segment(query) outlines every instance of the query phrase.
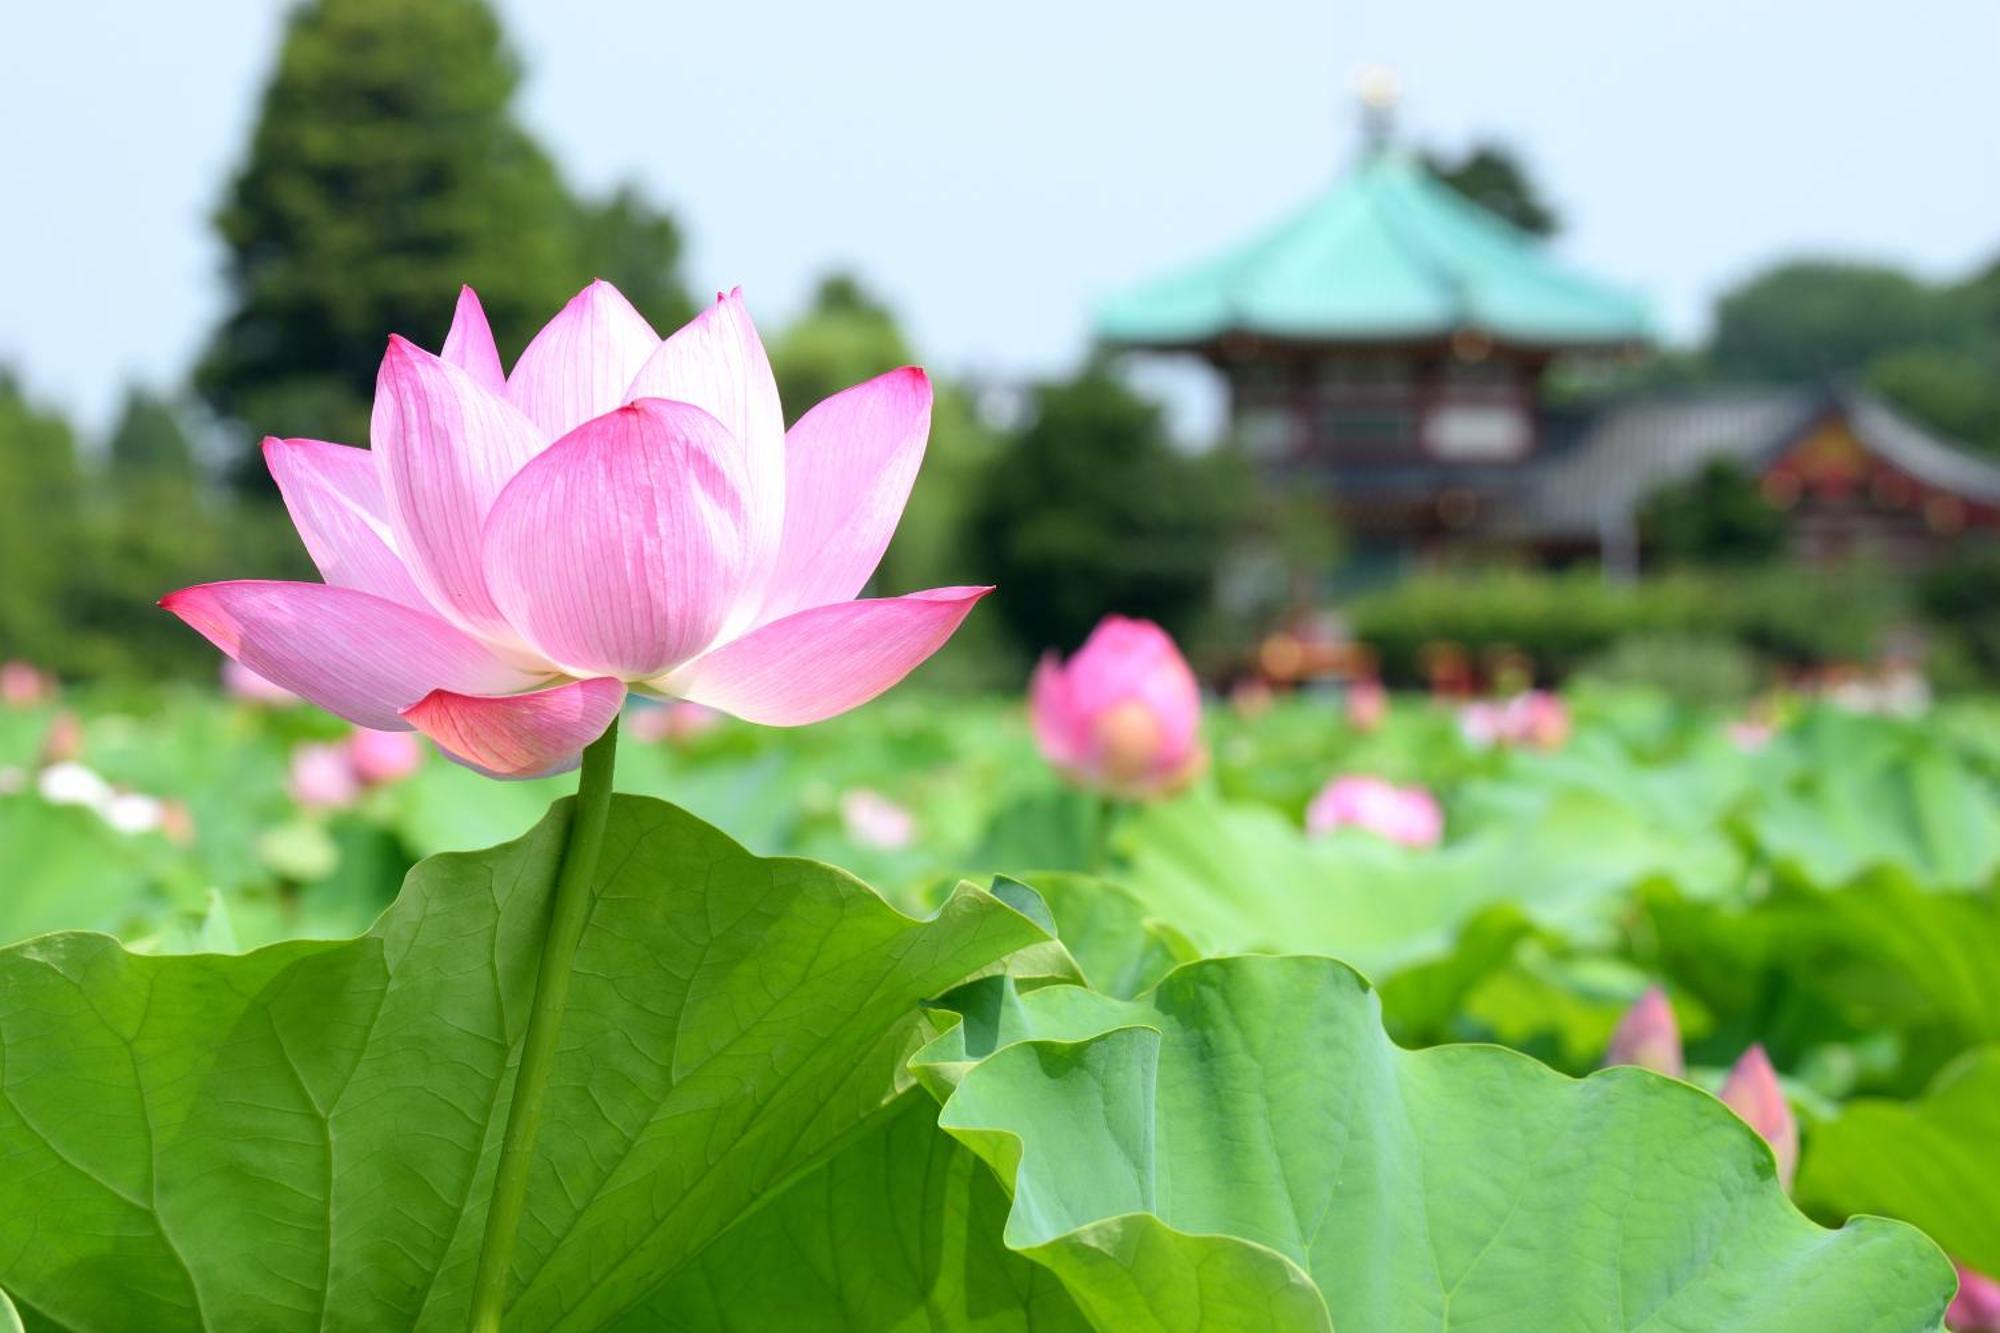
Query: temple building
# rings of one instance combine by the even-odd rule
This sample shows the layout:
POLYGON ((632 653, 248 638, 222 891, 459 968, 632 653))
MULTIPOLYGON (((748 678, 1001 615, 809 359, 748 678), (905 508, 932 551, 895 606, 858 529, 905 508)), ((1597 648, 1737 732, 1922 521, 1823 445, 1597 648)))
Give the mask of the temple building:
POLYGON ((1787 537, 1797 558, 1824 564, 1859 556, 1907 567, 1930 562, 1966 530, 2000 533, 2000 463, 1923 430, 1868 394, 1822 385, 1687 390, 1562 407, 1543 392, 1552 363, 1641 357, 1654 341, 1650 310, 1642 296, 1564 266, 1532 236, 1468 200, 1391 142, 1382 106, 1361 161, 1304 209, 1243 244, 1115 296, 1098 311, 1098 336, 1111 348, 1198 355, 1220 372, 1228 388, 1232 434, 1278 488, 1321 495, 1361 567, 1382 572, 1458 551, 1504 551, 1554 565, 1596 559, 1611 573, 1633 573, 1646 559, 1638 511, 1651 495, 1725 458, 1757 481, 1767 502, 1792 514, 1787 537))

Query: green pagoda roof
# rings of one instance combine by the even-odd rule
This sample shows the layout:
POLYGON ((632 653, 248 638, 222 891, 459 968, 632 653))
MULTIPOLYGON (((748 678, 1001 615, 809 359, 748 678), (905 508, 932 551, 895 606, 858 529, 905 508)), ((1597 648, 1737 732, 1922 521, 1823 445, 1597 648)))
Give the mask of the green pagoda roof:
POLYGON ((1300 213, 1240 248, 1125 292, 1100 307, 1097 332, 1110 343, 1135 347, 1199 347, 1233 334, 1293 341, 1337 343, 1420 340, 1473 330, 1500 342, 1555 348, 1628 344, 1650 338, 1650 315, 1643 298, 1559 266, 1534 238, 1460 195, 1403 152, 1387 149, 1375 153, 1300 213))

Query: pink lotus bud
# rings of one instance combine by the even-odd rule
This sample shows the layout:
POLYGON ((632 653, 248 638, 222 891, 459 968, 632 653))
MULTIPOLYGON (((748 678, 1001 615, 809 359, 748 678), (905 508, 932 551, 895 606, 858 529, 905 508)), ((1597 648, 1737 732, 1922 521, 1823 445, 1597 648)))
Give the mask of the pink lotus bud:
POLYGON ((1956 1261, 1954 1265, 1958 1275, 1958 1291, 1946 1314, 1946 1326, 1954 1333, 2000 1333, 2000 1283, 1956 1261))
POLYGON ((719 725, 723 716, 715 710, 682 699, 661 705, 653 705, 635 709, 628 718, 628 728, 633 738, 646 743, 667 743, 681 745, 719 725))
POLYGON ((12 709, 26 709, 34 707, 53 697, 57 685, 52 677, 26 661, 10 660, 0 664, 0 704, 12 709))
POLYGON ((1604 1061, 1605 1066, 1633 1065, 1678 1078, 1684 1077, 1685 1069, 1681 1039, 1672 1009, 1663 990, 1653 985, 1622 1016, 1611 1039, 1604 1061))
POLYGON ((401 780, 414 772, 421 766, 424 756, 422 743, 413 731, 384 731, 357 727, 346 741, 347 758, 354 776, 363 786, 371 787, 401 780))
POLYGON ((916 829, 915 817, 909 810, 878 792, 863 787, 844 792, 840 801, 840 810, 845 831, 850 841, 859 846, 883 850, 904 850, 913 843, 916 829))
POLYGON ((1745 753, 1756 753, 1765 748, 1775 736, 1775 727, 1768 722, 1748 719, 1732 722, 1727 729, 1727 735, 1736 748, 1745 753))
POLYGON ((221 671, 221 678, 225 695, 244 702, 276 706, 288 706, 301 702, 298 695, 233 659, 225 659, 221 671))
POLYGON ((64 710, 53 717, 43 739, 40 755, 42 764, 46 766, 80 760, 84 749, 84 735, 81 721, 74 712, 64 710))
POLYGON ((1486 701, 1475 701, 1464 706, 1459 713, 1459 727, 1463 739, 1475 749, 1490 749, 1505 739, 1505 716, 1501 706, 1486 701))
POLYGON ((1405 846, 1417 848, 1434 846, 1442 839, 1443 812, 1433 795, 1419 787, 1402 788, 1374 776, 1346 775, 1331 780, 1312 800, 1306 814, 1307 831, 1317 837, 1345 827, 1359 828, 1405 846))
POLYGON ((1154 623, 1112 615, 1100 622, 1079 651, 1064 664, 1053 654, 1045 656, 1035 671, 1029 703, 1034 732, 1045 758, 1077 783, 1122 799, 1150 798, 1174 792, 1193 779, 1206 759, 1199 737, 1201 706, 1199 686, 1189 666, 1169 636, 1154 623))
POLYGON ((1775 1155, 1781 1185, 1789 1191, 1796 1166, 1799 1150, 1797 1125, 1774 1070, 1761 1044, 1753 1044, 1732 1067, 1719 1092, 1720 1098, 1769 1143, 1775 1155))
POLYGON ((616 720, 630 690, 693 701, 763 725, 798 726, 848 711, 888 689, 943 645, 990 587, 947 587, 884 598, 860 598, 895 530, 926 447, 934 393, 923 370, 903 367, 841 392, 799 416, 789 430, 766 353, 738 291, 728 293, 665 341, 614 287, 597 281, 575 296, 505 373, 479 300, 466 288, 439 356, 392 335, 377 380, 370 453, 313 440, 266 440, 263 454, 304 543, 328 583, 233 581, 180 589, 161 603, 243 667, 364 728, 420 730, 458 761, 495 777, 528 778, 566 769, 616 720))
POLYGON ((168 841, 179 846, 192 846, 196 837, 196 827, 192 812, 183 802, 169 799, 162 803, 161 832, 168 841))
POLYGON ((1546 691, 1531 690, 1516 696, 1504 707, 1503 730, 1507 738, 1514 743, 1545 750, 1559 749, 1567 740, 1571 727, 1568 708, 1560 697, 1546 691))
POLYGON ((1356 682, 1349 688, 1346 698, 1346 715, 1349 726, 1358 732, 1366 734, 1377 730, 1386 719, 1389 707, 1388 693, 1377 679, 1364 679, 1356 682))
POLYGON ((351 805, 360 795, 360 785, 352 766, 345 746, 337 744, 305 744, 295 748, 292 754, 287 786, 292 799, 300 806, 309 809, 338 809, 351 805))

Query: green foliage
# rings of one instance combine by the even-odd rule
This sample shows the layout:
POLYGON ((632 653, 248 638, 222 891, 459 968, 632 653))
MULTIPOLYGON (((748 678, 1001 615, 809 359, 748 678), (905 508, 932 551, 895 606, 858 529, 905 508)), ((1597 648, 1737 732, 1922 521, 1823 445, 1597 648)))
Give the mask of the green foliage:
POLYGON ((1590 680, 1612 686, 1638 686, 1662 690, 1680 699, 1707 704, 1743 703, 1763 684, 1763 672, 1755 655, 1735 640, 1692 632, 1621 637, 1606 651, 1586 661, 1579 674, 1590 680))
MULTIPOLYGON (((293 10, 247 153, 216 220, 228 253, 229 310, 198 367, 195 382, 218 412, 263 433, 365 442, 372 391, 385 335, 396 331, 432 347, 441 341, 459 283, 476 287, 504 351, 514 351, 595 273, 621 278, 646 314, 670 323, 691 308, 672 275, 680 243, 675 228, 630 190, 595 205, 572 198, 553 163, 512 117, 519 71, 485 0, 450 0, 414 6, 391 0, 314 0, 293 10)), ((243 454, 234 476, 253 491, 265 486, 255 452, 243 454)))
POLYGON ((1498 144, 1481 143, 1474 145, 1454 161, 1434 152, 1426 154, 1424 160, 1431 173, 1472 202, 1534 236, 1550 237, 1560 229, 1560 218, 1549 205, 1543 193, 1511 150, 1498 144))
POLYGON ((1796 381, 1833 378, 1861 381, 1936 431, 1991 450, 2000 450, 2000 301, 2000 263, 1961 282, 1934 285, 1897 270, 1874 265, 1796 260, 1765 270, 1723 296, 1718 304, 1714 332, 1703 356, 1707 375, 1728 380, 1796 381))
POLYGON ((1575 1083, 1515 1053, 1473 1046, 1401 1051, 1384 1036, 1374 995, 1354 972, 1325 958, 1214 958, 1180 968, 1144 997, 1126 1002, 1063 984, 1017 996, 1001 977, 973 984, 951 999, 965 1021, 920 1053, 915 1068, 943 1101, 939 1124, 993 1166, 1013 1193, 1006 1243, 1056 1274, 1098 1328, 1184 1330, 1212 1327, 1389 1330, 1426 1326, 1918 1330, 1935 1328, 1954 1286, 1949 1264, 1918 1231, 1872 1218, 1827 1234, 1787 1202, 1767 1146, 1703 1092, 1644 1071, 1617 1068, 1575 1083))
POLYGON ((671 1281, 609 1327, 627 1333, 651 1333, 665 1327, 686 1333, 798 1331, 802 1333, 928 1333, 974 1328, 989 1333, 1082 1333, 1090 1327, 1052 1273, 1007 1249, 1000 1238, 1010 1204, 995 1178, 975 1155, 936 1128, 936 1105, 918 1091, 827 1162, 725 1234, 671 1281))
MULTIPOLYGON (((683 287, 677 270, 685 246, 678 223, 655 206, 636 185, 622 184, 602 201, 581 200, 576 204, 580 254, 591 275, 612 282, 648 319, 664 335, 684 324, 698 312, 698 304, 683 287)), ((537 314, 531 312, 530 321, 545 319, 555 310, 550 307, 537 314)))
POLYGON ((0 659, 22 656, 59 668, 74 665, 65 652, 62 612, 74 575, 74 556, 82 541, 81 501, 85 489, 71 429, 60 417, 31 403, 13 375, 0 369, 0 571, 0 659))
POLYGON ((1559 676, 1570 673, 1627 638, 1727 638, 1772 664, 1795 665, 1870 659, 1903 609, 1901 587, 1861 569, 1830 575, 1780 565, 1746 572, 1669 574, 1632 583, 1613 583, 1590 569, 1545 575, 1525 572, 1421 576, 1358 599, 1346 609, 1355 634, 1380 653, 1386 674, 1403 681, 1419 680, 1425 648, 1435 642, 1454 642, 1477 652, 1512 648, 1529 654, 1539 669, 1559 676))
POLYGON ((1785 516, 1764 499, 1753 476, 1730 459, 1714 459, 1688 480, 1653 492, 1643 505, 1638 519, 1648 548, 1663 564, 1741 566, 1767 563, 1782 553, 1786 532, 1785 516))
MULTIPOLYGON (((55 934, 0 952, 0 1027, 8 1093, 0 1109, 0 1283, 63 1328, 302 1327, 461 1327, 515 1046, 521 1038, 566 811, 560 807, 525 840, 492 851, 436 858, 414 871, 394 909, 358 940, 280 945, 246 955, 135 956, 104 936, 55 934)), ((607 834, 603 876, 580 949, 515 1269, 510 1314, 523 1328, 594 1327, 636 1306, 782 1183, 825 1162, 894 1097, 922 1001, 1046 938, 1030 920, 968 886, 927 922, 905 918, 848 875, 812 863, 760 861, 678 810, 640 798, 618 798, 607 834)))
POLYGON ((1806 380, 1854 372, 1876 356, 1928 340, 1940 331, 1933 294, 1919 281, 1899 271, 1878 266, 1831 262, 1793 261, 1765 271, 1728 292, 1718 302, 1709 352, 1717 367, 1739 377, 1785 381, 1806 380))
POLYGON ((1236 457, 1226 451, 1198 456, 1178 452, 1169 440, 1158 408, 1127 389, 1102 364, 1092 364, 1073 380, 1042 385, 1036 394, 1032 420, 991 459, 972 513, 972 533, 984 575, 1008 590, 994 608, 1026 651, 1074 648, 1104 614, 1115 612, 1156 620, 1176 636, 1187 636, 1210 601, 1216 570, 1247 496, 1236 457))
POLYGON ((1985 682, 2000 681, 2000 549, 1989 545, 1963 548, 1948 561, 1923 575, 1917 586, 1916 600, 1928 621, 1959 646, 1972 670, 1985 682))
POLYGON ((1972 1053, 1940 1075, 1928 1092, 1916 1102, 1857 1101, 1812 1131, 1799 1185, 1801 1202, 1832 1217, 1873 1211, 1905 1219, 1922 1227, 1953 1255, 1982 1273, 2000 1272, 2000 1172, 1994 1168, 1993 1147, 2000 1142, 2000 1046, 1989 1046, 1972 1053))

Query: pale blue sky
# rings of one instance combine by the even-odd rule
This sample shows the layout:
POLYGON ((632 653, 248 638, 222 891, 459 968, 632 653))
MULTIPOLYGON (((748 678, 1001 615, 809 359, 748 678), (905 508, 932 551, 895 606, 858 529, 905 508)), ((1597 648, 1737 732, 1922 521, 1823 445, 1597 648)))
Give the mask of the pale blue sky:
MULTIPOLYGON (((1945 276, 2000 252, 2000 11, 1994 0, 1933 0, 1906 6, 1723 0, 1636 7, 1589 0, 1153 3, 1020 0, 1004 5, 897 3, 784 5, 503 0, 502 10, 530 72, 522 112, 578 183, 595 188, 634 175, 677 212, 694 242, 687 274, 697 288, 741 284, 767 324, 788 315, 827 266, 853 265, 893 300, 934 368, 1013 376, 1060 369, 1086 344, 1090 302, 1109 289, 1242 236, 1319 188, 1353 149, 1355 75, 1379 62, 1400 75, 1404 134, 1451 147, 1486 133, 1517 145, 1553 193, 1568 224, 1561 250, 1581 265, 1652 291, 1670 331, 1693 334, 1713 293, 1770 258, 1802 251, 1886 258, 1945 276)), ((218 253, 205 220, 241 147, 284 11, 270 0, 207 0, 181 5, 78 3, 11 6, 0 22, 0 358, 24 370, 34 391, 100 427, 129 377, 175 383, 219 313, 218 253)))

